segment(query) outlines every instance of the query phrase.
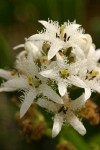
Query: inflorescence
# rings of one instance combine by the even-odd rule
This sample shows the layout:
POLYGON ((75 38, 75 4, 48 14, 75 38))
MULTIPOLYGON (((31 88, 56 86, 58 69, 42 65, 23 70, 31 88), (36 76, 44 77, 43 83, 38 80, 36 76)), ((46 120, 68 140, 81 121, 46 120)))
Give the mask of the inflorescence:
POLYGON ((71 22, 66 22, 60 26, 58 22, 54 22, 50 20, 47 21, 38 21, 46 28, 37 34, 33 35, 27 39, 26 39, 24 44, 19 45, 14 48, 15 49, 23 47, 23 51, 19 53, 16 59, 14 70, 10 71, 5 71, 7 70, 0 69, 0 77, 4 78, 7 81, 2 83, 0 88, 0 92, 7 91, 12 91, 21 90, 23 93, 21 97, 20 117, 23 117, 32 104, 34 103, 45 109, 54 115, 54 122, 52 132, 52 138, 58 135, 64 122, 67 123, 73 127, 76 131, 83 135, 87 132, 84 126, 81 121, 80 115, 78 115, 78 111, 84 108, 86 102, 90 97, 92 92, 96 91, 100 93, 100 68, 99 66, 100 50, 95 50, 95 46, 92 41, 91 35, 85 33, 81 26, 75 22, 69 23, 71 22), (73 98, 71 94, 72 89, 76 89, 76 93, 81 90, 77 97, 73 98))

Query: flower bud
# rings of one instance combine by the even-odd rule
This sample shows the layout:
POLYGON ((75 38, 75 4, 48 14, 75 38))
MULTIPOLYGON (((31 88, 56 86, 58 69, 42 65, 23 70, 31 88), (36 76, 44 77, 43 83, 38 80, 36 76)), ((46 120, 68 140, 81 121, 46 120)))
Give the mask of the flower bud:
POLYGON ((81 40, 79 42, 80 47, 84 50, 85 54, 87 54, 92 43, 92 39, 90 35, 89 34, 85 34, 83 35, 82 33, 81 38, 81 40))
POLYGON ((40 51, 36 45, 30 41, 26 41, 25 45, 24 46, 26 51, 32 51, 34 59, 35 58, 37 58, 41 56, 41 52, 40 51))

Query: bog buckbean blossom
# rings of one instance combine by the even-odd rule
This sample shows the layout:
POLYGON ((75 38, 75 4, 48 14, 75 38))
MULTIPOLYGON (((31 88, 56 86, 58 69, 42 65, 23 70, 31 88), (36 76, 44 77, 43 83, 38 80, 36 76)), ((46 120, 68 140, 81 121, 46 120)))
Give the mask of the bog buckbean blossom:
POLYGON ((23 48, 23 51, 20 52, 16 58, 14 69, 10 71, 2 69, 0 69, 0 77, 4 79, 3 83, 2 83, 0 88, 0 92, 7 91, 9 92, 18 90, 23 92, 20 97, 21 101, 20 113, 20 117, 23 117, 27 111, 30 107, 32 103, 35 103, 46 110, 54 115, 54 122, 52 132, 52 138, 58 135, 62 127, 62 125, 66 123, 70 125, 78 132, 82 135, 86 134, 86 130, 82 122, 79 114, 80 110, 84 108, 86 102, 90 97, 93 91, 96 91, 100 93, 100 66, 99 68, 100 51, 99 49, 95 50, 95 46, 92 41, 91 35, 85 33, 84 29, 78 24, 74 21, 72 23, 68 21, 61 25, 55 21, 49 20, 47 21, 38 21, 45 27, 42 31, 29 37, 29 38, 25 39, 25 43, 14 47, 14 49, 23 48), (73 95, 74 90, 74 97, 73 95))

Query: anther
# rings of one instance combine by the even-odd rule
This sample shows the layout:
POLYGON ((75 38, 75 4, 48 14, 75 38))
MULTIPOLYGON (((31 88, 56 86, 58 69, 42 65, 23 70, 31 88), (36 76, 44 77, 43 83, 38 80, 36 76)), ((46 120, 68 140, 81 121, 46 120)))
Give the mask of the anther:
POLYGON ((56 38, 59 38, 58 34, 56 32, 56 38))
POLYGON ((70 39, 70 36, 68 36, 67 41, 70 39))
POLYGON ((65 32, 63 39, 64 37, 64 42, 66 42, 66 40, 67 34, 65 32))

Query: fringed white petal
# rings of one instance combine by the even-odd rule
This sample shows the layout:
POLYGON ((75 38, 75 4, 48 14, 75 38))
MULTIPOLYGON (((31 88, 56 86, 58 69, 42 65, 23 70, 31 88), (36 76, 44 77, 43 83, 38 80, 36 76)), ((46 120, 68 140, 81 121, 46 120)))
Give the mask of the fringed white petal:
POLYGON ((56 21, 56 23, 52 22, 53 23, 41 20, 39 20, 39 24, 40 23, 49 31, 47 32, 52 32, 52 33, 56 35, 55 33, 58 33, 59 31, 59 27, 57 23, 56 21))
POLYGON ((41 75, 47 78, 49 78, 53 79, 55 76, 53 69, 51 69, 49 70, 41 71, 40 74, 41 75))
MULTIPOLYGON (((69 68, 70 72, 74 75, 78 74, 81 68, 82 70, 83 66, 86 66, 87 60, 85 59, 80 61, 76 61, 76 62, 71 64, 69 68)), ((83 70, 82 71, 83 73, 83 70)))
POLYGON ((58 89, 61 96, 65 96, 64 95, 67 91, 66 83, 65 83, 61 81, 59 81, 58 84, 58 89))
POLYGON ((85 88, 84 101, 88 100, 90 98, 91 94, 92 93, 90 88, 85 88))
POLYGON ((26 51, 22 51, 17 57, 17 59, 16 66, 18 70, 22 73, 26 75, 29 75, 30 73, 30 76, 34 76, 38 74, 38 69, 35 63, 33 58, 33 54, 32 51, 29 51, 27 54, 28 54, 26 59, 25 53, 26 54, 26 51))
POLYGON ((68 82, 73 85, 78 86, 76 87, 86 88, 88 86, 85 84, 86 83, 82 81, 79 77, 75 76, 71 76, 69 77, 68 78, 68 82))
POLYGON ((54 42, 51 46, 48 52, 48 60, 52 59, 57 53, 61 48, 62 50, 62 46, 63 47, 61 42, 59 40, 59 43, 57 39, 55 42, 54 40, 54 42))
POLYGON ((45 84, 42 84, 42 86, 41 84, 39 88, 41 93, 43 93, 44 96, 46 96, 51 100, 57 103, 62 104, 63 104, 63 101, 61 97, 49 86, 45 84))
POLYGON ((81 121, 75 116, 73 112, 69 111, 66 113, 66 121, 78 132, 82 135, 85 135, 86 134, 86 130, 81 121))
MULTIPOLYGON (((27 72, 29 72, 31 76, 35 76, 36 75, 37 77, 38 73, 38 69, 33 59, 33 54, 31 50, 30 52, 28 52, 27 60, 26 69, 27 67, 27 72)), ((24 62, 23 61, 23 63, 24 63, 24 62)))
POLYGON ((25 98, 23 102, 22 103, 20 110, 20 118, 22 118, 25 114, 33 102, 35 97, 36 97, 36 90, 30 89, 26 95, 25 93, 25 98))
POLYGON ((11 79, 6 82, 2 84, 2 88, 8 89, 6 88, 10 89, 14 89, 14 91, 17 90, 21 89, 25 89, 29 88, 29 86, 26 79, 25 79, 21 77, 17 78, 11 79))
POLYGON ((62 127, 63 123, 63 116, 59 114, 56 114, 54 117, 54 122, 52 132, 52 136, 53 138, 57 136, 59 133, 62 127))
POLYGON ((74 111, 78 109, 80 109, 85 106, 85 102, 89 99, 91 95, 91 91, 90 88, 85 88, 85 93, 84 93, 79 97, 71 102, 70 107, 70 109, 74 111))
POLYGON ((76 24, 76 21, 75 21, 71 23, 69 22, 64 24, 66 25, 65 28, 65 32, 72 32, 73 34, 73 31, 78 30, 78 28, 82 25, 76 24))
POLYGON ((50 39, 49 35, 47 35, 44 33, 39 33, 41 34, 36 34, 29 37, 28 40, 29 41, 50 41, 50 39))
POLYGON ((57 109, 56 103, 55 105, 52 101, 45 100, 41 98, 42 99, 37 99, 39 100, 35 103, 37 104, 41 107, 45 108, 46 109, 51 112, 57 112, 58 111, 58 107, 57 109))

